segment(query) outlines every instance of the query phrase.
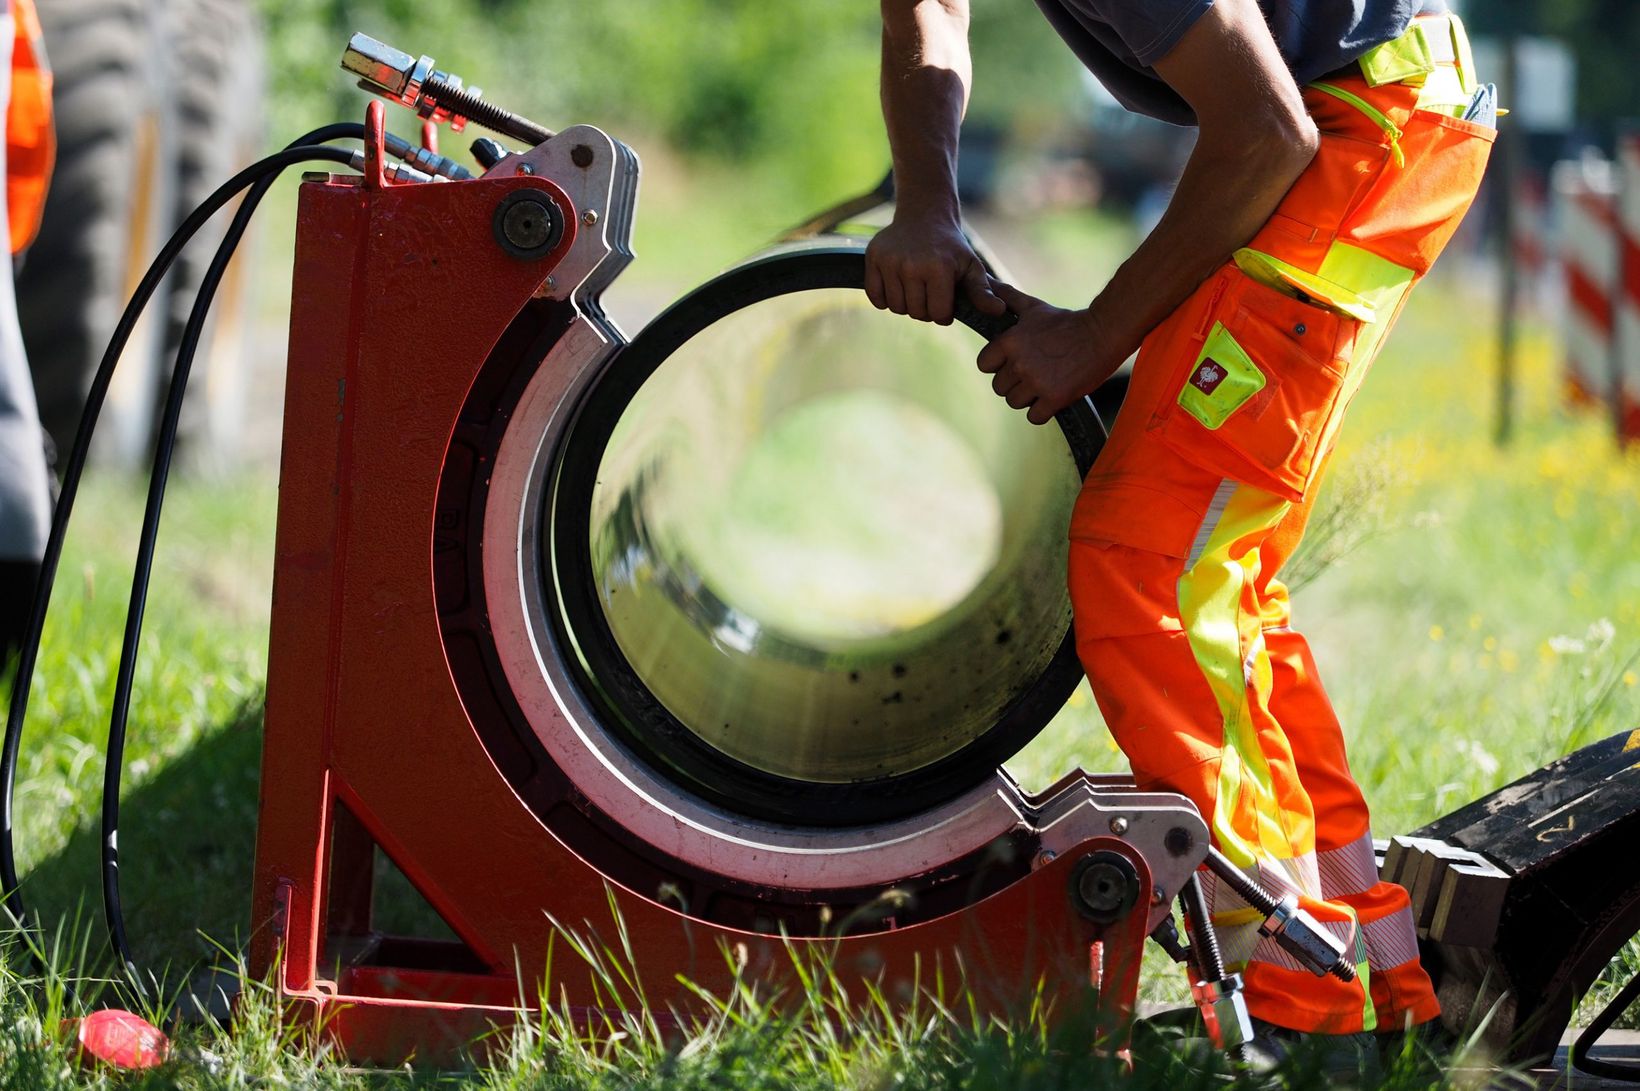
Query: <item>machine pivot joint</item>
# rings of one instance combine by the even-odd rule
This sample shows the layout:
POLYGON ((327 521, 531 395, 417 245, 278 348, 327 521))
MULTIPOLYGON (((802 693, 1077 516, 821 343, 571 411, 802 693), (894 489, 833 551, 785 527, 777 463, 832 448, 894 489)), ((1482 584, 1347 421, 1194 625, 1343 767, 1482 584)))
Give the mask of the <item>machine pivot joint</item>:
POLYGON ((1072 903, 1083 916, 1095 923, 1109 925, 1120 919, 1133 909, 1139 898, 1139 875, 1132 862, 1120 853, 1108 850, 1099 850, 1078 861, 1070 877, 1070 891, 1072 903))

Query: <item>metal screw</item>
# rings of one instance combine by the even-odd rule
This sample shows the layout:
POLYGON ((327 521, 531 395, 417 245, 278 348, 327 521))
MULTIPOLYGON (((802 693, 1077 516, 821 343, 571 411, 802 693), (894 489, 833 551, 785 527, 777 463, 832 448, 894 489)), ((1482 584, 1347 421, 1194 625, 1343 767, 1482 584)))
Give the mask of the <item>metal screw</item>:
POLYGON ((1110 819, 1109 828, 1112 833, 1116 835, 1120 835, 1125 834, 1129 827, 1129 822, 1127 818, 1123 816, 1117 816, 1110 819))
POLYGON ((533 175, 535 172, 534 166, 528 163, 519 164, 518 173, 522 175, 533 175))
POLYGON ((1164 888, 1160 886, 1154 886, 1152 893, 1151 903, 1159 905, 1164 903, 1166 899, 1166 892, 1164 888))
POLYGON ((1307 327, 1305 323, 1300 323, 1295 326, 1295 333, 1301 336, 1307 334, 1307 327))
POLYGON ((583 214, 581 218, 583 223, 587 226, 592 226, 597 223, 599 218, 596 210, 588 209, 583 214))
POLYGON ((546 289, 550 291, 555 288, 555 281, 553 276, 549 275, 544 280, 543 284, 546 289))
POLYGON ((1033 859, 1032 866, 1033 870, 1039 869, 1050 863, 1055 859, 1057 854, 1053 850, 1047 849, 1041 849, 1033 859))

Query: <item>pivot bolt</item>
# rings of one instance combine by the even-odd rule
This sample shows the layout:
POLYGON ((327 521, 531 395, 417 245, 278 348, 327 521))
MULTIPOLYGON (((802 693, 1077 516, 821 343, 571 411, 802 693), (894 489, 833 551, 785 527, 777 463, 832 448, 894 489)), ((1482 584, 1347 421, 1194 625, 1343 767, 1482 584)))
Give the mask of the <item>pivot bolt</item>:
POLYGON ((1070 877, 1070 896, 1073 904, 1084 917, 1099 924, 1112 924, 1132 910, 1138 900, 1140 883, 1138 873, 1131 861, 1119 853, 1102 849, 1083 857, 1074 868, 1070 877))
POLYGON ((513 190, 497 204, 493 218, 493 228, 497 243, 512 256, 521 260, 536 260, 546 255, 558 244, 563 234, 562 216, 549 194, 537 189, 513 190))
POLYGON ((551 235, 551 222, 547 207, 538 201, 526 200, 514 204, 506 210, 502 222, 503 232, 510 243, 521 249, 534 249, 542 245, 551 235))
POLYGON ((1126 833, 1129 827, 1129 820, 1124 816, 1116 816, 1111 819, 1109 823, 1109 828, 1112 834, 1119 836, 1126 833))

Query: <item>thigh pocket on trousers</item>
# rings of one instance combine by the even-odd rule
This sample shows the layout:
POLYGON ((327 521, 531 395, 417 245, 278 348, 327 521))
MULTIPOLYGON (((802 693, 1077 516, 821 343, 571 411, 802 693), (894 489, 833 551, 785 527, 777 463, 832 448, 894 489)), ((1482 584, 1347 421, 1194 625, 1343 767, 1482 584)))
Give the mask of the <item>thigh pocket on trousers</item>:
POLYGON ((1344 225, 1339 237, 1344 241, 1367 247, 1386 259, 1424 276, 1452 236, 1476 196, 1497 133, 1492 127, 1422 109, 1413 111, 1399 138, 1405 160, 1402 168, 1386 170, 1372 192, 1344 225))
POLYGON ((1302 498, 1318 461, 1320 441, 1339 406, 1350 352, 1359 322, 1288 295, 1238 272, 1195 356, 1183 356, 1171 382, 1172 397, 1165 399, 1149 425, 1169 447, 1201 467, 1297 502, 1302 498))

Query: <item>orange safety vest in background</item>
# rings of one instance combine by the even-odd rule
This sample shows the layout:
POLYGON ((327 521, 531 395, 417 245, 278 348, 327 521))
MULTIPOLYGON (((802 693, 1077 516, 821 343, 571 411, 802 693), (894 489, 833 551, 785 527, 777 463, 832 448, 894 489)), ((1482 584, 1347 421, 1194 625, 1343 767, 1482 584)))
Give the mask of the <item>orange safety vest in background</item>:
POLYGON ((14 256, 27 248, 39 230, 55 156, 55 141, 52 110, 52 75, 44 52, 41 30, 33 0, 12 0, 15 30, 11 67, 11 90, 6 119, 6 189, 10 251, 14 256))

